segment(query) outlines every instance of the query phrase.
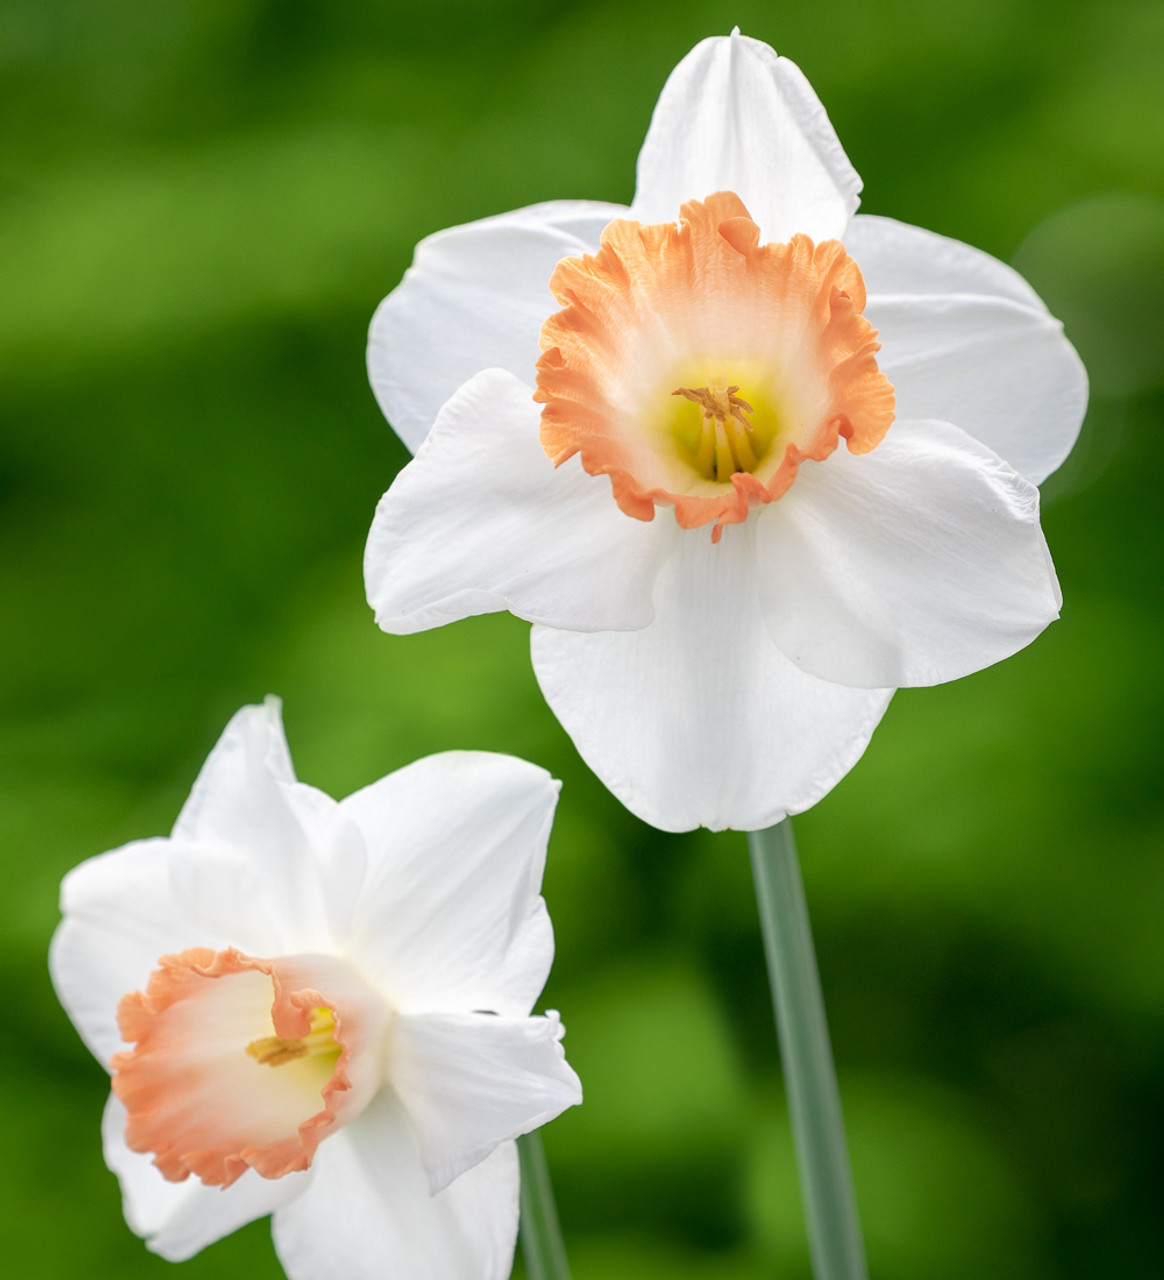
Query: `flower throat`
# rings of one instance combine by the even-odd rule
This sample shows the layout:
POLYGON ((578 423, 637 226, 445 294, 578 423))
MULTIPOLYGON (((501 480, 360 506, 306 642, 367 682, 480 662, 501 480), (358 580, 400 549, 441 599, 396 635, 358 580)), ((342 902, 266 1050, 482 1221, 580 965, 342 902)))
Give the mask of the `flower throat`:
POLYGON ((741 387, 722 378, 711 378, 706 386, 699 388, 679 387, 670 394, 684 398, 700 408, 702 419, 695 450, 689 458, 690 464, 705 479, 725 484, 735 472, 752 472, 758 461, 754 447, 754 430, 750 415, 755 413, 753 406, 737 394, 741 387))

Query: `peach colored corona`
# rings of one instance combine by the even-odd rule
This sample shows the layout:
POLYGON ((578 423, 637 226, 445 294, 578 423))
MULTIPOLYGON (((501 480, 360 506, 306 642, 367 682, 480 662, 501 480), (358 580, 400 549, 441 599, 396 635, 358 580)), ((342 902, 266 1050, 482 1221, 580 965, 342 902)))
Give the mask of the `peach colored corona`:
POLYGON ((550 279, 550 289, 563 308, 542 327, 535 399, 544 405, 539 438, 556 467, 577 453, 589 475, 608 474, 617 505, 630 516, 650 521, 658 504, 671 506, 682 529, 714 523, 713 539, 718 542, 724 524, 744 522, 751 507, 778 499, 790 488, 802 460, 824 461, 844 439, 851 454, 866 454, 880 442, 894 418, 894 389, 876 365, 876 332, 862 313, 866 298, 861 272, 839 242, 797 235, 785 243, 760 244, 760 230, 738 195, 724 191, 682 206, 678 224, 645 225, 617 219, 603 231, 597 254, 563 259, 550 279))
POLYGON ((153 1154, 155 1167, 170 1181, 183 1181, 192 1173, 208 1185, 230 1187, 249 1167, 268 1180, 308 1168, 322 1138, 363 1109, 383 1078, 383 1036, 389 1020, 385 1003, 343 962, 327 956, 300 956, 273 961, 251 958, 234 949, 194 948, 161 958, 145 989, 124 996, 116 1014, 123 1039, 135 1046, 112 1057, 112 1091, 126 1108, 126 1143, 132 1151, 153 1154))

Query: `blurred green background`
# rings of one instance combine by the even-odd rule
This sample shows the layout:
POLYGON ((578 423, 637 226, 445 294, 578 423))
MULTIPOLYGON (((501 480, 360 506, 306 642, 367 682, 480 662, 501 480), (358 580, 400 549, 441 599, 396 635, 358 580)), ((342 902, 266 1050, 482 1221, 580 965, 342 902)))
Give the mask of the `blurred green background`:
MULTIPOLYGON (((1065 321, 1093 373, 1094 401, 1079 449, 1045 489, 1045 526, 1067 597, 1062 621, 1016 659, 952 686, 900 694, 857 770, 798 824, 874 1280, 1142 1277, 1164 1274, 1164 801, 1160 788, 1164 375, 1164 8, 1155 0, 978 0, 811 3, 498 0, 0 0, 0 941, 10 1017, 0 1072, 6 1107, 0 1180, 0 1237, 10 1276, 136 1279, 173 1274, 125 1229, 97 1137, 105 1080, 55 1004, 43 966, 60 875, 80 858, 169 827, 208 748, 238 705, 278 691, 300 775, 339 796, 424 753, 456 746, 508 750, 542 763, 566 781, 545 884, 559 943, 546 1003, 562 1009, 588 1101, 545 1132, 577 1280, 805 1280, 809 1273, 743 837, 658 834, 630 817, 594 781, 542 703, 528 665, 526 625, 498 616, 403 640, 378 633, 363 600, 360 551, 376 500, 406 456, 376 410, 362 371, 366 322, 424 234, 454 223, 555 196, 630 200, 635 156, 665 73, 700 37, 740 26, 795 58, 814 82, 866 187, 864 207, 970 241, 1021 266, 1065 321)), ((280 1275, 261 1222, 181 1267, 188 1278, 280 1275)))

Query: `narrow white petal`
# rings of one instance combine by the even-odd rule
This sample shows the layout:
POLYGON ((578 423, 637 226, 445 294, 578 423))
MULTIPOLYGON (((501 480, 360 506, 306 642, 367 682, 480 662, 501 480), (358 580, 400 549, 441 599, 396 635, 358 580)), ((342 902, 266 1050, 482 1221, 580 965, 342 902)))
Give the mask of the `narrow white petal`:
POLYGON ((425 1014, 399 1016, 393 1028, 387 1073, 416 1133, 433 1192, 437 1192, 486 1157, 502 1142, 538 1127, 582 1100, 580 1081, 567 1063, 560 1043, 563 1031, 557 1015, 515 1019, 480 1014, 425 1014))
POLYGON ((726 189, 737 192, 760 227, 762 240, 782 241, 801 231, 816 240, 842 236, 859 202, 861 180, 849 162, 820 101, 798 67, 765 44, 736 34, 702 40, 671 72, 656 106, 638 162, 636 195, 630 212, 644 222, 675 221, 682 203, 726 189))
POLYGON ((415 459, 401 472, 378 506, 365 551, 367 595, 382 629, 401 635, 474 614, 506 609, 528 620, 575 629, 629 629, 645 626, 651 620, 651 587, 667 536, 661 521, 645 522, 627 516, 617 507, 607 477, 586 475, 576 458, 556 470, 538 441, 540 410, 529 387, 501 369, 480 372, 448 401, 415 459))
POLYGON ((370 863, 347 945, 350 956, 375 978, 400 1010, 490 1011, 511 1016, 526 1016, 546 979, 553 954, 552 932, 540 892, 547 841, 560 785, 543 770, 513 757, 490 753, 452 752, 421 759, 341 801, 343 812, 362 830, 370 863))
POLYGON ((363 847, 357 830, 339 819, 335 801, 294 780, 275 700, 265 706, 246 708, 233 718, 206 762, 170 838, 139 841, 88 860, 66 875, 61 891, 62 922, 53 940, 49 965, 60 997, 92 1052, 105 1064, 122 1047, 115 1012, 121 997, 144 987, 160 956, 200 945, 218 950, 232 945, 251 955, 272 956, 326 947, 349 910, 350 897, 363 875, 363 847))
POLYGON ((336 803, 328 796, 295 780, 285 738, 278 699, 270 698, 261 706, 246 706, 232 718, 203 767, 174 827, 171 872, 190 919, 229 937, 233 945, 252 954, 269 955, 328 948, 332 940, 329 906, 329 872, 334 864, 344 864, 344 886, 359 873, 362 853, 345 832, 335 830, 336 803))
POLYGON ((860 266, 869 295, 886 294, 924 296, 958 294, 973 294, 1006 299, 1039 310, 1045 309, 1040 297, 1017 271, 983 251, 962 242, 888 217, 860 214, 853 218, 844 236, 845 248, 860 266))
POLYGON ((270 808, 285 808, 280 787, 295 785, 296 781, 282 724, 281 705, 277 698, 268 698, 263 704, 245 706, 231 718, 205 762, 171 832, 174 839, 190 842, 236 844, 253 832, 262 833, 266 827, 265 816, 255 806, 265 801, 270 808))
POLYGON ((259 773, 272 782, 294 783, 296 779, 282 724, 281 705, 278 699, 270 697, 263 704, 244 706, 231 718, 203 765, 171 833, 174 837, 194 840, 212 838, 219 832, 216 799, 219 792, 236 787, 239 777, 251 773, 259 773))
POLYGON ((379 405, 408 448, 415 450, 428 432, 441 405, 460 385, 482 369, 499 366, 532 383, 542 322, 559 308, 547 285, 554 268, 560 259, 596 251, 603 226, 628 212, 622 206, 583 201, 559 201, 541 204, 442 231, 421 241, 401 284, 383 300, 372 321, 367 352, 369 374, 379 405))
POLYGON ((117 1007, 122 995, 144 988, 159 956, 196 945, 227 946, 228 940, 205 930, 191 920, 185 903, 175 889, 171 876, 170 840, 156 839, 136 842, 85 861, 68 873, 61 886, 61 908, 64 919, 54 934, 49 957, 50 970, 57 995, 91 1051, 106 1067, 113 1054, 124 1048, 116 1022, 117 1007))
POLYGON ((785 658, 769 636, 758 607, 752 521, 725 529, 721 543, 714 545, 706 528, 683 533, 675 556, 656 583, 656 622, 639 632, 584 634, 534 627, 531 653, 543 694, 591 768, 628 808, 654 826, 679 832, 693 827, 759 829, 809 807, 829 791, 861 756, 893 692, 847 688, 810 677, 785 658))
POLYGON ((1061 597, 1038 519, 1038 491, 1000 458, 959 429, 944 423, 897 421, 875 451, 856 458, 841 447, 824 463, 804 463, 790 493, 765 511, 756 526, 763 614, 775 641, 799 667, 821 677, 861 686, 926 685, 957 678, 1004 658, 1026 645, 1057 616, 1061 597))
POLYGON ((1086 406, 1088 379, 1077 356, 1036 293, 1016 271, 986 253, 955 240, 887 218, 858 215, 845 234, 845 246, 861 267, 869 295, 866 313, 879 331, 883 348, 878 361, 897 389, 899 417, 954 421, 988 445, 1035 484, 1057 469, 1075 442, 1086 406))
POLYGON ((102 1127, 105 1163, 119 1177, 126 1220, 131 1229, 146 1240, 148 1248, 170 1261, 183 1261, 240 1227, 289 1203, 304 1190, 313 1173, 294 1173, 277 1180, 265 1180, 250 1170, 229 1188, 209 1187, 192 1177, 181 1183, 168 1182, 153 1165, 151 1156, 131 1151, 124 1142, 125 1109, 112 1094, 105 1109, 102 1127))
POLYGON ((1039 483, 1062 463, 1076 440, 1087 404, 1087 379, 1081 361, 1063 333, 1061 324, 1042 309, 1000 297, 980 294, 870 295, 865 313, 878 330, 882 347, 877 362, 896 389, 898 417, 953 421, 990 448, 1033 483, 1039 483))
POLYGON ((320 1145, 307 1191, 275 1214, 273 1232, 276 1250, 290 1280, 452 1280, 505 1280, 509 1276, 517 1234, 519 1177, 515 1145, 508 1142, 437 1195, 431 1195, 415 1139, 399 1101, 386 1088, 357 1121, 320 1145))

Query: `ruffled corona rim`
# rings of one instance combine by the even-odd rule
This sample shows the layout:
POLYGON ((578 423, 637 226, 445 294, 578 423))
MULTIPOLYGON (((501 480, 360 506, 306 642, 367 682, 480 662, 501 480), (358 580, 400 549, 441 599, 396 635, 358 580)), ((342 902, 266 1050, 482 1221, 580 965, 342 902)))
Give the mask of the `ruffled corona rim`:
POLYGON ((117 1013, 122 1036, 135 1047, 114 1056, 112 1088, 127 1110, 126 1140, 131 1150, 153 1153, 155 1165, 169 1181, 182 1181, 192 1173, 209 1185, 230 1186, 250 1167, 268 1180, 308 1168, 320 1141, 350 1114, 352 1052, 348 1014, 340 996, 302 985, 312 966, 309 958, 270 960, 252 958, 232 948, 223 951, 195 948, 161 958, 145 989, 123 997, 117 1013))
POLYGON ((679 222, 649 225, 621 218, 605 228, 597 254, 564 259, 555 270, 549 286, 563 308, 542 326, 535 399, 543 405, 539 438, 556 466, 577 454, 590 475, 608 474, 619 508, 638 519, 653 520, 656 505, 669 505, 685 530, 714 522, 717 541, 724 525, 745 521, 751 507, 775 501, 787 493, 803 460, 825 461, 843 438, 852 454, 868 453, 881 441, 895 417, 894 388, 877 366, 878 334, 862 313, 867 298, 860 270, 838 241, 796 235, 784 243, 760 244, 760 230, 738 195, 725 191, 682 205, 679 222))

